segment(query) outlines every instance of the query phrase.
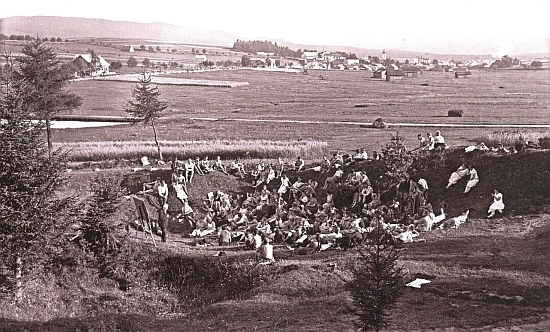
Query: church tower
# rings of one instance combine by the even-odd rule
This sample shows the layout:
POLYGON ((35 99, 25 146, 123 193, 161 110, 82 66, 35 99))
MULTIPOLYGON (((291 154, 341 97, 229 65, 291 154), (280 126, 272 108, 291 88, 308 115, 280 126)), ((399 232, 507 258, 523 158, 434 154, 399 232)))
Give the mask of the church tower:
POLYGON ((382 60, 384 60, 384 62, 387 58, 385 50, 383 50, 382 55, 382 60))

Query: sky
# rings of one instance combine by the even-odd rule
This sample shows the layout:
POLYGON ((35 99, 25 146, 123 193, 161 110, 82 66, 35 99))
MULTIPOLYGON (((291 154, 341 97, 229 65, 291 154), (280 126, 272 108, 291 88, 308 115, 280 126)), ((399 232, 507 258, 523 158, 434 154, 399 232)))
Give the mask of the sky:
POLYGON ((498 0, 464 0, 442 1, 428 0, 414 1, 396 0, 388 1, 350 0, 346 1, 234 0, 181 0, 177 2, 165 0, 133 1, 94 0, 90 2, 69 0, 27 1, 8 1, 0 6, 0 17, 21 16, 55 16, 97 18, 144 23, 161 22, 192 28, 218 30, 233 34, 244 40, 252 39, 283 40, 294 44, 352 46, 370 49, 385 49, 419 51, 430 53, 463 54, 491 54, 498 56, 509 54, 538 53, 550 53, 550 0, 524 0, 520 1, 498 0))

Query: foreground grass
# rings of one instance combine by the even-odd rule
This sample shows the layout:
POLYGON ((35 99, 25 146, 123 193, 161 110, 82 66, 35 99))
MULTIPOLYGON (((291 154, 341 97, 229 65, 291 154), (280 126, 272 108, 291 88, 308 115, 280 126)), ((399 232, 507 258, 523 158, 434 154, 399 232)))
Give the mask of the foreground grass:
MULTIPOLYGON (((237 158, 275 159, 279 157, 286 158, 295 158, 300 155, 305 158, 316 157, 328 153, 328 146, 326 142, 312 141, 279 141, 257 140, 214 140, 172 141, 160 141, 163 156, 168 159, 174 157, 180 159, 209 156, 212 161, 217 156, 221 156, 225 160, 237 158)), ((100 141, 96 142, 80 142, 56 143, 54 147, 71 150, 70 160, 78 162, 83 161, 94 161, 127 159, 132 160, 140 159, 143 155, 155 160, 158 156, 157 148, 155 142, 139 141, 100 141)))
MULTIPOLYGON (((40 286, 36 283, 32 285, 30 291, 42 296, 19 309, 2 302, 0 329, 14 331, 193 331, 201 330, 222 331, 262 330, 269 331, 353 331, 354 317, 346 310, 351 301, 344 289, 344 280, 350 276, 345 265, 358 253, 354 250, 346 252, 338 250, 314 254, 290 252, 282 245, 276 248, 277 268, 287 267, 286 273, 256 289, 253 293, 241 300, 228 300, 184 311, 179 308, 177 295, 150 284, 124 292, 117 290, 107 281, 92 277, 46 282, 40 286), (43 312, 43 315, 29 315, 29 312, 43 312)), ((520 329, 526 324, 537 324, 539 330, 544 330, 549 317, 550 295, 548 263, 550 255, 546 240, 550 233, 550 215, 513 217, 494 220, 472 219, 456 230, 436 230, 423 235, 428 242, 407 245, 402 253, 402 263, 412 279, 416 273, 430 274, 431 283, 419 289, 407 288, 396 309, 391 313, 392 323, 387 330, 394 331, 457 328, 472 330, 490 330, 495 328, 520 329)), ((187 255, 211 256, 220 250, 216 245, 212 247, 185 251, 187 255)), ((249 259, 251 254, 234 246, 225 249, 230 257, 249 259)), ((183 248, 176 238, 172 238, 169 249, 175 254, 183 248)))

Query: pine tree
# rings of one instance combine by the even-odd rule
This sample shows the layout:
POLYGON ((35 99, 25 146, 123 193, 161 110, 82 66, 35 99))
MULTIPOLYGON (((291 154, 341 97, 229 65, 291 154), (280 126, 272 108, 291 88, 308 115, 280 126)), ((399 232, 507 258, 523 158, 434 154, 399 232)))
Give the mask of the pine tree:
POLYGON ((52 48, 43 45, 41 40, 38 37, 36 40, 28 42, 21 51, 21 55, 16 58, 17 69, 13 71, 14 81, 11 82, 15 90, 19 90, 17 93, 25 95, 23 106, 33 112, 28 112, 29 119, 34 118, 45 120, 47 135, 48 153, 51 154, 53 150, 51 136, 51 120, 54 115, 61 111, 68 111, 77 108, 81 105, 82 101, 80 97, 65 90, 66 86, 71 78, 72 73, 68 70, 68 66, 62 66, 52 48))
POLYGON ((372 243, 368 244, 365 249, 359 250, 359 256, 350 269, 354 278, 345 285, 350 292, 353 304, 352 311, 359 319, 357 324, 363 331, 374 330, 378 331, 389 324, 389 312, 394 306, 403 291, 405 274, 402 267, 398 265, 398 249, 393 243, 391 235, 379 225, 372 232, 372 243))
POLYGON ((163 160, 161 149, 158 139, 157 131, 155 125, 157 120, 161 117, 163 112, 168 106, 167 102, 160 98, 161 93, 156 86, 154 87, 151 86, 151 75, 147 76, 144 72, 142 77, 139 78, 139 82, 134 87, 132 91, 133 100, 127 100, 124 110, 132 116, 134 124, 139 123, 143 124, 144 126, 151 125, 154 133, 154 138, 157 148, 160 160, 163 160))
POLYGON ((30 121, 32 115, 28 105, 28 99, 32 97, 32 90, 25 89, 26 94, 20 90, 16 93, 11 89, 0 101, 0 247, 0 258, 13 269, 15 280, 15 301, 20 302, 23 295, 23 281, 27 271, 43 262, 60 244, 64 237, 60 236, 76 214, 74 198, 58 191, 59 185, 63 183, 67 154, 58 150, 50 153, 43 140, 44 123, 30 121))

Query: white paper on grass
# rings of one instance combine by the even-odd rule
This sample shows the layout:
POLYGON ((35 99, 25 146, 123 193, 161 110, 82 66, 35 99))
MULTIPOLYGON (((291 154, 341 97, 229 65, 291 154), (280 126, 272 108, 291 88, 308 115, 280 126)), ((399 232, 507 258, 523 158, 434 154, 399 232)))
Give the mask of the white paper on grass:
POLYGON ((417 288, 419 288, 424 284, 432 283, 431 282, 431 281, 426 279, 418 278, 417 278, 411 282, 407 283, 406 286, 417 288))

